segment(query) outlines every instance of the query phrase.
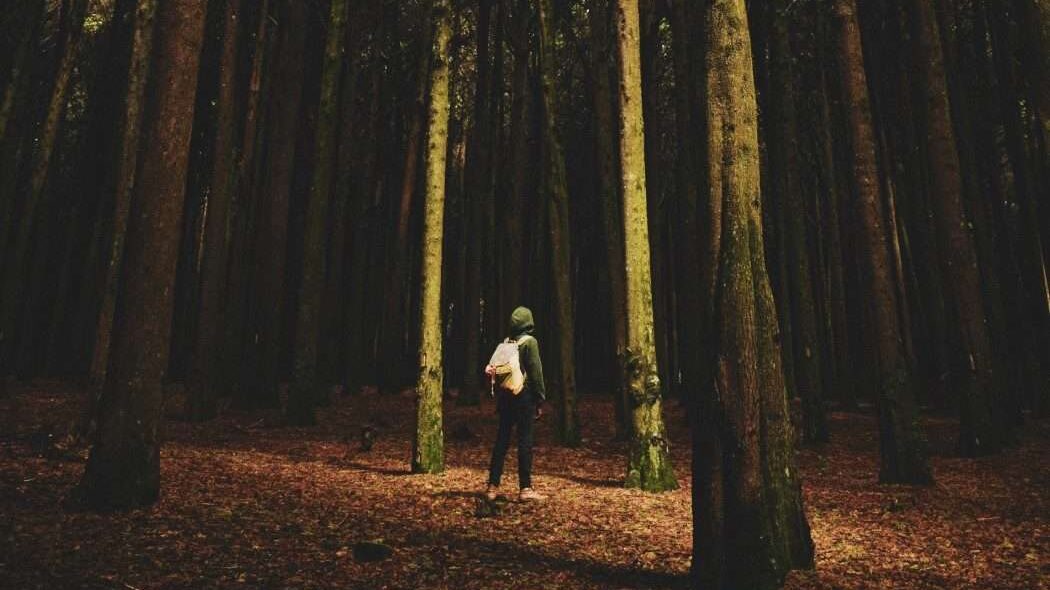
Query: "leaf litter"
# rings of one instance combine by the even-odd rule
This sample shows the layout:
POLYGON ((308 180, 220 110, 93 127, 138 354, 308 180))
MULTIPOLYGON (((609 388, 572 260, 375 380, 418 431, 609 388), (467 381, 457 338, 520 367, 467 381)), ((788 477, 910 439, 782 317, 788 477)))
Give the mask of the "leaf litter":
MULTIPOLYGON (((606 397, 584 396, 579 405, 584 443, 574 450, 556 446, 549 416, 538 424, 533 483, 549 499, 542 503, 516 503, 516 453, 509 452, 500 501, 478 514, 496 422, 491 402, 474 409, 446 403, 445 430, 453 435, 446 442, 447 473, 436 477, 409 474, 413 406, 405 397, 370 394, 340 397, 318 412, 320 425, 311 429, 282 427, 272 413, 225 413, 206 425, 168 419, 162 453, 162 498, 148 509, 103 515, 70 509, 65 499, 83 471, 85 452, 55 444, 79 410, 79 392, 67 383, 39 381, 0 401, 0 588, 236 588, 473 589, 546 587, 564 589, 688 588, 691 546, 690 449, 682 407, 668 403, 667 417, 680 489, 656 496, 622 488, 624 444, 613 440, 613 411, 606 397)), ((953 456, 954 420, 926 418, 936 485, 928 487, 878 485, 876 420, 868 414, 830 413, 832 443, 798 453, 806 504, 817 548, 816 569, 790 574, 786 589, 1047 589, 1050 574, 1050 423, 1029 421, 1018 445, 997 456, 966 460, 953 456)))

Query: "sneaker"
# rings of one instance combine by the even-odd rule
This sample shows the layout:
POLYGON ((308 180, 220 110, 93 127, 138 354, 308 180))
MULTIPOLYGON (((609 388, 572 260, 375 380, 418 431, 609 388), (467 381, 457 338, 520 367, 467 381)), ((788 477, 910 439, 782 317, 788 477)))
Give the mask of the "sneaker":
POLYGON ((536 501, 543 501, 547 497, 537 492, 531 487, 521 489, 519 496, 519 500, 523 502, 536 501))
POLYGON ((485 494, 485 498, 489 501, 495 501, 498 497, 498 487, 494 485, 489 484, 486 489, 485 494))

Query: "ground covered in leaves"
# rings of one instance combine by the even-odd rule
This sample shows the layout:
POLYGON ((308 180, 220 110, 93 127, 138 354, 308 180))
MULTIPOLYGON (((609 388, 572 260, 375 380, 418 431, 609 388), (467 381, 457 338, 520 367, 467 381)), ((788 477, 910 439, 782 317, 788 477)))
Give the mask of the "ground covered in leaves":
MULTIPOLYGON (((170 418, 162 455, 162 497, 153 508, 103 516, 71 509, 64 501, 83 470, 83 454, 62 448, 58 436, 78 412, 76 390, 58 383, 36 383, 0 400, 0 588, 350 588, 354 589, 635 588, 687 588, 691 541, 688 437, 680 407, 668 405, 674 460, 682 489, 654 496, 621 488, 624 445, 612 441, 612 406, 598 398, 585 397, 580 405, 584 442, 577 450, 555 446, 549 418, 541 422, 537 437, 535 485, 550 498, 542 504, 499 503, 494 515, 478 502, 496 424, 491 403, 475 409, 446 405, 447 473, 441 477, 408 474, 413 402, 408 396, 365 394, 338 398, 320 413, 320 426, 304 429, 282 427, 277 414, 225 412, 219 420, 198 426, 170 418), (361 433, 367 426, 375 430, 375 446, 363 451, 361 433), (391 553, 371 562, 367 542, 391 553)), ((799 454, 805 497, 817 547, 816 570, 791 574, 786 588, 911 588, 1050 589, 1050 424, 1029 423, 1018 446, 1000 456, 973 460, 952 457, 954 424, 944 419, 926 420, 937 484, 929 489, 878 485, 874 418, 867 415, 832 413, 832 443, 799 454)), ((514 450, 509 454, 504 489, 516 491, 514 450)))

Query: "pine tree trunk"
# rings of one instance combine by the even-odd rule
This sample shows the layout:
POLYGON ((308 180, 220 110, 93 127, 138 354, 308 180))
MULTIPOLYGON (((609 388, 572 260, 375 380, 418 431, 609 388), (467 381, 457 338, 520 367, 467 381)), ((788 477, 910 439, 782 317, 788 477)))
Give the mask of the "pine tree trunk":
POLYGON ((335 152, 335 130, 338 113, 340 75, 342 71, 343 51, 347 13, 347 0, 332 0, 321 85, 320 102, 316 134, 314 171, 309 200, 307 204, 302 283, 299 290, 292 383, 290 387, 287 414, 290 423, 301 425, 313 425, 316 421, 314 410, 320 399, 322 385, 318 371, 318 350, 321 332, 321 307, 323 298, 326 264, 326 234, 335 152))
POLYGON ((632 431, 628 452, 626 486, 656 492, 676 489, 677 485, 670 459, 669 445, 662 414, 662 389, 657 366, 652 286, 646 183, 639 14, 638 0, 616 0, 617 41, 620 75, 620 127, 621 189, 623 196, 623 224, 626 297, 627 345, 624 358, 626 381, 631 402, 632 431))
POLYGON ((88 424, 83 434, 90 438, 97 425, 97 413, 110 362, 116 303, 124 256, 128 219, 136 183, 138 156, 143 124, 147 82, 150 71, 157 0, 137 0, 130 62, 120 142, 113 209, 112 238, 105 249, 107 254, 105 275, 88 380, 88 408, 86 414, 88 424))
POLYGON ((539 0, 541 94, 543 117, 542 201, 540 205, 547 213, 550 238, 552 301, 557 337, 556 347, 561 378, 555 398, 558 404, 558 433, 560 442, 567 446, 576 446, 579 442, 579 421, 576 405, 575 345, 574 340, 573 294, 571 288, 571 264, 569 230, 569 196, 564 155, 557 129, 557 86, 554 47, 554 16, 552 0, 539 0))
POLYGON ((628 394, 624 364, 626 356, 626 291, 621 197, 618 176, 618 148, 615 137, 617 123, 613 117, 615 101, 612 84, 614 51, 611 30, 614 11, 611 2, 604 2, 593 8, 591 14, 592 44, 591 48, 594 83, 593 101, 599 198, 602 209, 602 225, 607 265, 610 315, 616 366, 616 387, 615 398, 617 421, 617 438, 627 440, 631 429, 631 407, 628 394))
POLYGON ((504 298, 512 308, 525 303, 524 278, 528 259, 525 241, 525 229, 522 218, 529 181, 530 131, 530 107, 531 89, 529 38, 531 12, 529 0, 519 0, 515 8, 509 42, 514 58, 512 78, 511 130, 511 156, 510 161, 512 180, 506 206, 506 272, 504 277, 505 291, 504 298))
POLYGON ((997 452, 1002 440, 1002 425, 998 423, 995 404, 999 403, 997 376, 993 374, 993 357, 981 292, 978 264, 974 242, 962 204, 962 190, 959 157, 955 143, 939 32, 930 0, 913 0, 913 10, 919 47, 918 63, 925 93, 924 109, 929 147, 930 179, 941 265, 950 300, 955 310, 961 334, 959 345, 967 371, 964 375, 961 408, 960 451, 967 456, 997 452))
POLYGON ((785 292, 790 292, 791 304, 786 310, 791 316, 794 358, 785 357, 784 363, 793 363, 796 389, 803 405, 803 440, 809 444, 828 441, 828 430, 824 406, 820 348, 815 299, 807 238, 807 213, 798 176, 800 166, 796 109, 795 78, 792 71, 793 52, 790 43, 786 2, 782 0, 772 5, 771 40, 771 109, 769 126, 772 133, 770 144, 770 166, 778 198, 777 206, 784 220, 782 228, 787 260, 785 292))
POLYGON ((188 416, 191 420, 202 421, 214 418, 217 411, 217 398, 222 392, 224 371, 219 361, 221 357, 227 264, 229 245, 227 239, 229 214, 233 193, 236 120, 236 81, 238 34, 241 0, 227 0, 222 54, 220 64, 219 90, 211 183, 207 198, 203 252, 196 339, 193 347, 187 389, 188 416))
POLYGON ((826 244, 828 281, 829 353, 832 357, 832 381, 826 384, 838 397, 843 408, 849 410, 856 410, 856 400, 850 363, 848 322, 844 265, 844 253, 845 241, 842 235, 841 204, 843 196, 841 178, 849 175, 840 173, 835 153, 836 146, 842 144, 834 139, 834 121, 829 101, 830 87, 827 80, 826 68, 833 66, 832 58, 827 55, 827 22, 830 12, 822 9, 818 16, 820 33, 818 50, 819 86, 817 90, 820 102, 816 107, 818 125, 820 129, 820 152, 818 158, 823 171, 826 219, 824 227, 827 234, 826 244))
POLYGON ((790 569, 812 566, 813 552, 794 463, 793 435, 788 415, 777 334, 776 312, 766 268, 762 231, 757 105, 747 16, 743 0, 716 0, 706 8, 707 140, 710 199, 720 202, 724 220, 715 250, 707 253, 718 261, 715 334, 716 342, 715 391, 701 399, 700 419, 694 418, 694 427, 716 428, 717 441, 700 430, 695 430, 694 507, 694 572, 699 588, 779 588, 790 569))
POLYGON ((863 257, 874 327, 879 374, 880 480, 885 482, 926 484, 932 481, 925 455, 925 443, 919 428, 914 386, 903 344, 889 246, 889 227, 885 222, 877 181, 878 177, 875 143, 855 0, 836 0, 835 8, 838 28, 840 77, 843 81, 852 150, 852 174, 858 209, 863 257))
POLYGON ((441 289, 444 224, 444 206, 446 186, 446 165, 450 108, 449 97, 449 45, 451 34, 449 0, 432 0, 433 38, 433 59, 430 77, 430 104, 428 118, 428 142, 425 167, 426 181, 426 199, 424 209, 424 224, 420 337, 418 382, 416 386, 417 402, 417 416, 411 466, 414 473, 440 473, 444 471, 444 439, 442 421, 443 373, 441 289))
POLYGON ((424 121, 431 55, 431 42, 425 37, 419 44, 419 57, 416 64, 416 91, 414 101, 411 105, 411 118, 402 176, 393 261, 389 271, 387 280, 385 317, 388 321, 387 328, 381 335, 382 347, 381 354, 385 371, 383 382, 386 388, 401 387, 404 370, 404 340, 402 336, 402 327, 409 318, 405 317, 405 294, 410 288, 412 273, 409 263, 409 231, 414 198, 418 181, 418 165, 420 161, 421 146, 425 137, 424 121))
POLYGON ((491 175, 488 169, 489 161, 489 120, 488 95, 490 66, 489 59, 489 31, 491 16, 491 0, 479 0, 476 39, 477 72, 475 81, 473 127, 467 151, 466 169, 468 194, 465 200, 467 218, 471 220, 470 229, 463 237, 468 241, 464 245, 468 250, 465 311, 466 345, 463 387, 457 402, 462 405, 477 405, 480 401, 480 351, 482 338, 483 314, 482 302, 489 303, 485 296, 486 227, 484 209, 490 196, 488 188, 491 175))
MULTIPOLYGON (((255 236, 243 237, 254 241, 257 263, 251 280, 253 295, 249 301, 248 324, 250 330, 248 342, 253 349, 252 378, 245 380, 250 390, 243 391, 239 397, 243 406, 279 407, 279 394, 281 343, 283 335, 282 312, 286 304, 286 287, 289 204, 302 98, 303 74, 301 63, 304 54, 306 10, 300 1, 284 0, 278 4, 278 17, 283 24, 275 46, 272 69, 273 87, 282 89, 266 101, 265 125, 256 122, 260 112, 250 107, 246 116, 244 147, 239 174, 238 201, 246 205, 261 186, 262 213, 255 236), (257 156, 251 146, 264 125, 267 133, 268 163, 260 178, 250 178, 257 156)), ((249 104, 261 98, 264 64, 270 59, 266 22, 270 19, 265 1, 256 36, 249 104)))
POLYGON ((162 379, 167 368, 173 306, 173 286, 179 248, 179 231, 182 214, 200 53, 203 41, 206 3, 189 0, 171 0, 158 5, 158 43, 151 80, 151 109, 145 122, 142 157, 127 229, 127 245, 116 306, 111 360, 100 408, 99 426, 80 488, 88 504, 97 508, 127 508, 152 504, 159 495, 162 406, 162 379))

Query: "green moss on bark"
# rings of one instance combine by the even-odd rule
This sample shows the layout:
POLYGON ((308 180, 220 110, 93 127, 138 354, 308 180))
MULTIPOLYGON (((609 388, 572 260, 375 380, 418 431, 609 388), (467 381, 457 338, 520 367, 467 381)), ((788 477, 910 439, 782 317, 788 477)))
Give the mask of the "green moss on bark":
POLYGON ((413 442, 411 468, 414 473, 441 473, 444 469, 443 427, 442 423, 443 361, 441 309, 441 288, 449 106, 449 42, 451 34, 448 0, 433 0, 432 13, 434 31, 433 40, 433 64, 430 74, 430 106, 428 118, 428 139, 426 155, 426 196, 424 206, 424 229, 423 246, 419 372, 416 386, 417 398, 416 432, 413 442))

